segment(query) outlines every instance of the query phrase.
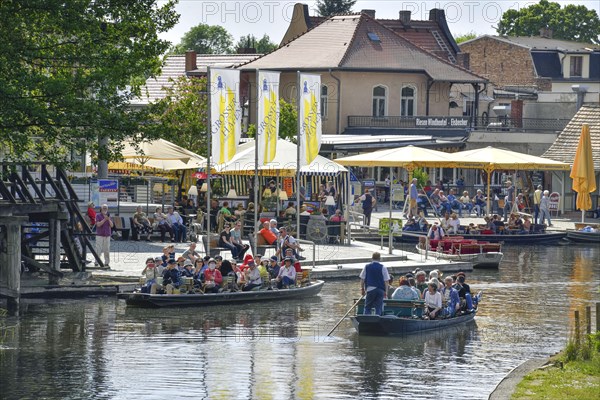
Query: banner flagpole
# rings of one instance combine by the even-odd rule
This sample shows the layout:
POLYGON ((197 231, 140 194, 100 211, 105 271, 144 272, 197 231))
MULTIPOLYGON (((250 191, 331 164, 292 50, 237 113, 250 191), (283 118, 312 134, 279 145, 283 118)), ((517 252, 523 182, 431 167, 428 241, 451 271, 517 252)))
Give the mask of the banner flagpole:
MULTIPOLYGON (((260 227, 258 224, 258 201, 259 191, 261 187, 258 183, 259 182, 258 171, 258 161, 259 145, 258 140, 259 128, 258 124, 259 118, 259 109, 258 102, 260 101, 259 96, 259 71, 260 70, 256 69, 256 85, 257 89, 256 93, 255 114, 255 120, 257 125, 255 135, 255 156, 254 183, 253 181, 254 189, 254 213, 253 232, 250 234, 254 235, 254 247, 252 251, 255 256, 257 253, 257 245, 258 231, 260 227)), ((249 97, 251 100, 251 85, 249 85, 249 97)))
POLYGON ((300 239, 300 165, 300 161, 302 140, 301 130, 302 124, 300 112, 300 105, 302 98, 301 73, 297 70, 297 94, 296 105, 298 118, 297 119, 297 154, 296 177, 296 235, 297 239, 300 239))
POLYGON ((210 255, 210 233, 211 211, 210 197, 211 189, 211 184, 210 180, 211 174, 211 167, 210 167, 212 148, 212 137, 211 94, 211 69, 209 65, 207 68, 207 141, 207 167, 206 178, 207 184, 206 199, 207 221, 206 230, 207 234, 206 247, 205 251, 207 255, 210 255))

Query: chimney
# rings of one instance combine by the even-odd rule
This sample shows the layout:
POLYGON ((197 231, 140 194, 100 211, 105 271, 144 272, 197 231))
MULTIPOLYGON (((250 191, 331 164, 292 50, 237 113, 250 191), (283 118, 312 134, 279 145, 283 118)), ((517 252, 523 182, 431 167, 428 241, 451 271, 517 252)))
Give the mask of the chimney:
POLYGON ((375 19, 376 10, 370 9, 364 9, 360 11, 362 12, 360 13, 365 14, 367 15, 373 19, 375 19))
POLYGON ((545 38, 552 39, 553 35, 553 31, 552 28, 547 27, 543 27, 539 29, 540 35, 540 37, 545 38))
POLYGON ((185 72, 187 72, 192 71, 197 69, 197 63, 196 52, 192 50, 187 50, 185 54, 185 72))
POLYGON ((411 20, 411 11, 409 10, 403 10, 399 12, 399 20, 405 25, 409 25, 411 20))
POLYGON ((429 16, 429 20, 437 22, 446 21, 444 9, 435 9, 435 8, 430 10, 429 16))
POLYGON ((257 52, 256 48, 252 47, 243 47, 237 49, 237 54, 257 54, 257 52))
POLYGON ((468 70, 470 70, 470 53, 467 53, 461 52, 456 54, 457 64, 468 70))

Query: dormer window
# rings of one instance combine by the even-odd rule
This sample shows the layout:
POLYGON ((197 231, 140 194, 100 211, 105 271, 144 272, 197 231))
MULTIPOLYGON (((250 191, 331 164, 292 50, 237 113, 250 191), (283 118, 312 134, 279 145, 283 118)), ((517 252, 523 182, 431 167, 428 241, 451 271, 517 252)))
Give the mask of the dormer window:
POLYGON ((570 59, 570 77, 582 77, 583 67, 583 56, 571 56, 570 59))

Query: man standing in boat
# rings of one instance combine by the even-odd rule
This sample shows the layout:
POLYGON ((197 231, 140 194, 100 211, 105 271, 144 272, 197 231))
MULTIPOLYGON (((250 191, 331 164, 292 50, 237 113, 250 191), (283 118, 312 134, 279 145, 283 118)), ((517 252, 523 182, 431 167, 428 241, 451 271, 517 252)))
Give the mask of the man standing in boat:
POLYGON ((366 314, 373 314, 382 315, 384 299, 387 295, 390 277, 386 267, 380 263, 381 254, 375 251, 372 256, 372 262, 366 265, 360 273, 361 285, 361 293, 364 297, 366 293, 364 312, 366 314))

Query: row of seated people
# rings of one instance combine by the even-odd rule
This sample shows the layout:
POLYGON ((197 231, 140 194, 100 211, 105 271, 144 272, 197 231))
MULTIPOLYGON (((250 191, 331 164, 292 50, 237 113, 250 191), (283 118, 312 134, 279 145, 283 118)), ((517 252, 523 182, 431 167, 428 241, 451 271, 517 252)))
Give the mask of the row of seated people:
POLYGON ((420 211, 423 212, 424 216, 428 216, 427 208, 433 208, 434 214, 441 216, 444 212, 451 213, 455 209, 461 217, 464 210, 469 216, 472 212, 477 216, 481 216, 485 214, 486 198, 483 194, 482 190, 478 190, 475 196, 472 199, 467 191, 463 191, 462 196, 458 197, 453 188, 446 197, 443 190, 436 189, 428 196, 424 190, 419 190, 417 201, 417 206, 420 211))
POLYGON ((403 276, 399 279, 397 288, 392 285, 393 278, 390 279, 388 298, 396 300, 412 301, 423 300, 426 308, 425 312, 426 318, 432 319, 441 318, 450 318, 468 312, 472 312, 481 298, 481 293, 473 297, 470 287, 466 282, 466 273, 460 272, 455 275, 446 277, 442 284, 440 280, 444 274, 438 270, 430 271, 428 282, 426 272, 417 268, 416 270, 403 276))
POLYGON ((142 292, 155 294, 160 293, 173 294, 185 287, 189 292, 198 293, 218 293, 224 291, 245 291, 256 290, 265 286, 270 290, 274 284, 278 289, 285 289, 296 284, 297 273, 301 271, 300 263, 291 256, 285 256, 281 262, 276 255, 263 260, 261 255, 246 255, 242 264, 235 260, 223 260, 221 256, 211 257, 207 256, 203 257, 195 251, 196 244, 192 243, 188 249, 180 256, 176 258, 173 245, 163 247, 163 254, 159 257, 147 259, 145 267, 142 272, 143 285, 142 292))
MULTIPOLYGON (((530 216, 512 213, 509 218, 508 222, 503 222, 501 217, 495 214, 490 217, 484 216, 484 224, 477 224, 461 225, 459 217, 456 213, 449 214, 447 211, 441 220, 439 225, 442 229, 442 237, 446 234, 495 234, 518 233, 520 234, 545 232, 545 225, 539 225, 533 224, 530 216)), ((425 218, 422 212, 417 218, 410 217, 403 228, 404 231, 419 231, 431 233, 432 227, 425 218)))

